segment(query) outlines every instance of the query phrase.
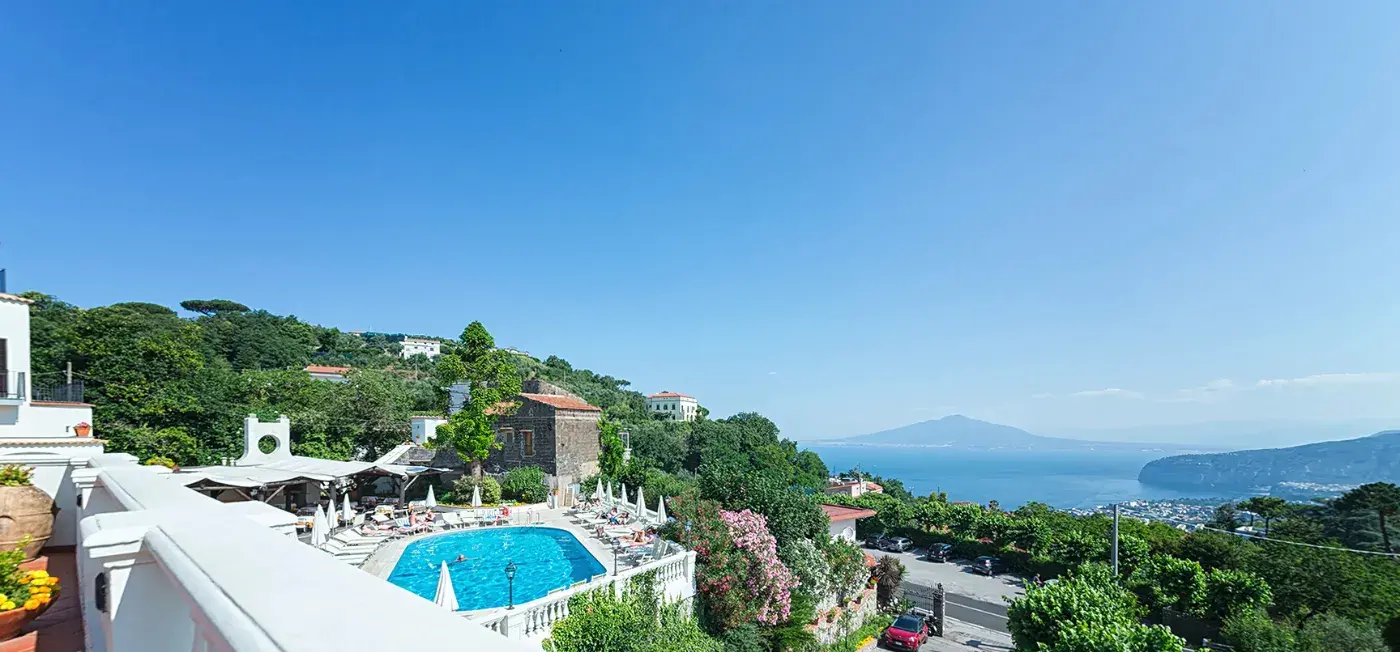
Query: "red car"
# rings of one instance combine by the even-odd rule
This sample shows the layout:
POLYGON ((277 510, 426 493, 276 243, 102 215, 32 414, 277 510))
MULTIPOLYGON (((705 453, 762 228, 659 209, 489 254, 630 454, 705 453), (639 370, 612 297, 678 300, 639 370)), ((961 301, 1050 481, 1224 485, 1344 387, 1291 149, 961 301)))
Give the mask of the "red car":
POLYGON ((881 642, 884 646, 892 649, 909 650, 917 650, 929 639, 929 633, 923 619, 913 615, 906 614, 898 617, 891 626, 886 629, 881 637, 881 642))

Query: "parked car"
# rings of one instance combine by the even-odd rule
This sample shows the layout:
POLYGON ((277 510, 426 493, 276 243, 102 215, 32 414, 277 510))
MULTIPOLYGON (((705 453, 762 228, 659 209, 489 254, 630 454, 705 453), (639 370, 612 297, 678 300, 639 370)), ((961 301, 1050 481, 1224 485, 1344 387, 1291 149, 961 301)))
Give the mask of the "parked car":
POLYGON ((972 567, 975 572, 991 577, 995 575, 1000 566, 1000 562, 999 558, 991 556, 979 556, 973 563, 972 567))
POLYGON ((894 649, 909 650, 917 650, 930 638, 924 619, 914 615, 906 614, 898 617, 882 634, 880 642, 883 646, 894 649))
POLYGON ((887 534, 883 533, 868 535, 863 542, 866 547, 875 548, 879 549, 884 541, 889 538, 887 534))
POLYGON ((925 558, 930 561, 941 562, 946 562, 951 558, 952 552, 952 545, 944 543, 936 543, 929 546, 926 553, 925 558))
POLYGON ((891 552, 902 552, 908 550, 913 547, 913 543, 910 539, 903 537, 888 537, 881 542, 880 549, 891 552))

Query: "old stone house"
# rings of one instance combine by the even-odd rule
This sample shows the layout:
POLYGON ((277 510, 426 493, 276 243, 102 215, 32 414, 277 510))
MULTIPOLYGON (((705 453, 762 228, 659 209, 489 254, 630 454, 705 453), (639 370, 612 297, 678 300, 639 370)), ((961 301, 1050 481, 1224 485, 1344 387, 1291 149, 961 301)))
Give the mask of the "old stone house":
POLYGON ((494 473, 524 466, 539 466, 545 473, 556 477, 556 486, 567 486, 599 471, 599 423, 602 411, 576 395, 542 380, 532 379, 524 381, 522 392, 515 400, 520 404, 513 415, 498 417, 495 427, 498 442, 502 444, 501 449, 492 451, 486 463, 487 470, 494 473))

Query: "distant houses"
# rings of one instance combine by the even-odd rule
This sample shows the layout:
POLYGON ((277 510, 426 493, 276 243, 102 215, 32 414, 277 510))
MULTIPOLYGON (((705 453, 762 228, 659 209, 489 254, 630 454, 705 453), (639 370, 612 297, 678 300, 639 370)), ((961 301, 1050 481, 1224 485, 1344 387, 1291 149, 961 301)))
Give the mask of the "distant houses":
POLYGON ((347 374, 352 370, 348 367, 329 366, 319 365, 308 365, 303 369, 310 375, 313 380, 322 380, 332 382, 347 382, 347 374))
POLYGON ((655 418, 660 418, 675 421, 694 421, 698 414, 699 403, 695 398, 679 393, 668 391, 664 391, 646 397, 646 403, 649 413, 655 418))
POLYGON ((876 483, 865 480, 858 474, 855 478, 837 477, 828 479, 828 486, 824 489, 824 493, 830 495, 845 495, 856 498, 867 493, 883 493, 883 487, 876 483))
POLYGON ((441 342, 435 339, 412 337, 405 337, 401 343, 402 348, 400 354, 402 358, 406 359, 418 354, 422 354, 430 358, 435 358, 441 354, 441 342))

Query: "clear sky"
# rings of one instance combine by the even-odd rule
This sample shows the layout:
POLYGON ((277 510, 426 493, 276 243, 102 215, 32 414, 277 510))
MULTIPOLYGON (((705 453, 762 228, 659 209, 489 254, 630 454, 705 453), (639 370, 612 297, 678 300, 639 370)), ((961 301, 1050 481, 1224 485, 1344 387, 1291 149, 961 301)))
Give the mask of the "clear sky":
POLYGON ((11 290, 40 289, 80 305, 222 297, 340 328, 453 335, 478 318, 505 344, 631 380, 639 390, 691 393, 718 414, 757 409, 797 438, 855 434, 956 412, 1025 427, 1097 427, 1261 417, 1327 419, 1400 414, 1400 2, 1263 2, 801 2, 354 3, 350 12, 311 2, 6 2, 0 8, 0 263, 10 269, 11 290))

